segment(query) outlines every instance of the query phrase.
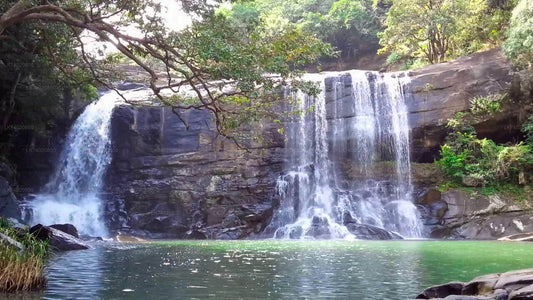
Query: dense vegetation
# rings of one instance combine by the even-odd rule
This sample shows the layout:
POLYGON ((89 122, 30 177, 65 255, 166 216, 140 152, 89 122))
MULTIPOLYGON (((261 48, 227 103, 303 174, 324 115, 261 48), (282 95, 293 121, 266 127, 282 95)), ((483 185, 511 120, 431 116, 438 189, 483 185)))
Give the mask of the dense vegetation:
POLYGON ((232 130, 251 120, 267 117, 270 103, 276 99, 269 96, 272 90, 290 79, 298 79, 298 69, 307 64, 317 63, 319 57, 333 54, 330 46, 300 28, 289 26, 277 31, 269 31, 267 22, 259 21, 250 26, 245 26, 223 14, 214 12, 213 8, 204 1, 189 1, 175 2, 196 17, 190 26, 179 32, 169 29, 160 13, 162 8, 158 2, 147 0, 90 1, 86 0, 47 2, 19 0, 0 3, 0 37, 2 41, 0 48, 1 87, 2 135, 7 138, 12 131, 24 124, 49 124, 54 117, 66 113, 65 101, 80 93, 90 98, 96 96, 94 86, 111 87, 111 82, 117 79, 113 66, 118 62, 117 57, 126 58, 147 73, 147 82, 160 102, 173 107, 173 112, 180 116, 181 111, 189 109, 207 109, 213 113, 216 127, 220 134, 233 138, 232 130), (94 40, 108 43, 115 47, 120 53, 103 60, 100 52, 87 50, 94 40), (164 88, 179 92, 171 98, 162 95, 164 88), (123 29, 125 25, 139 32, 133 35, 123 29), (267 74, 279 74, 275 78, 267 74))
MULTIPOLYGON (((492 115, 500 112, 501 105, 511 101, 507 96, 497 95, 492 95, 485 97, 476 97, 470 100, 470 111, 457 113, 455 117, 449 120, 448 125, 451 131, 441 149, 441 159, 436 162, 451 181, 463 186, 491 188, 486 190, 498 191, 499 187, 506 185, 508 189, 518 190, 518 186, 527 184, 533 176, 533 114, 523 123, 524 142, 512 143, 500 145, 489 139, 477 137, 474 124, 481 122, 492 115)), ((513 105, 520 105, 518 102, 513 105)))
POLYGON ((257 0, 253 1, 237 1, 231 8, 223 7, 219 11, 242 24, 253 27, 260 23, 264 24, 266 30, 270 32, 283 31, 289 28, 295 27, 310 33, 329 43, 339 50, 341 58, 354 60, 366 54, 374 54, 378 47, 377 33, 380 29, 380 21, 378 17, 378 13, 371 0, 328 0, 324 1, 312 0, 306 0, 302 1, 292 0, 273 1, 269 0, 257 0))
MULTIPOLYGON (((298 70, 332 58, 336 48, 340 58, 355 61, 366 55, 374 55, 378 49, 381 54, 388 55, 387 64, 408 68, 442 61, 504 44, 505 52, 519 65, 527 67, 531 65, 532 42, 531 9, 526 0, 326 0, 237 1, 219 6, 215 1, 209 5, 202 1, 176 1, 184 10, 195 16, 191 25, 178 33, 168 28, 160 13, 162 9, 159 3, 148 0, 91 1, 87 0, 42 2, 36 1, 11 0, 0 3, 0 77, 1 136, 6 141, 16 127, 30 126, 36 129, 47 129, 60 118, 67 118, 70 114, 68 102, 75 98, 93 99, 97 96, 95 86, 106 86, 118 78, 113 65, 127 60, 139 66, 148 74, 147 81, 161 102, 173 106, 176 114, 186 109, 205 108, 213 113, 220 133, 231 138, 233 130, 252 120, 270 117, 270 106, 276 99, 269 96, 274 88, 299 75, 298 70), (120 55, 112 55, 103 60, 100 52, 92 53, 86 49, 94 41, 104 41, 118 49, 120 55), (182 91, 177 97, 165 98, 159 93, 166 88, 182 91), (121 29, 125 24, 140 32, 133 36, 121 29), (208 85, 209 80, 220 82, 216 87, 208 85), (230 92, 226 87, 230 82, 234 88, 230 92), (192 88, 192 96, 182 92, 192 88), (279 74, 279 79, 264 75, 279 74), (86 35, 93 37, 87 42, 86 35)), ((2 153, 8 152, 4 142, 2 153)))
POLYGON ((504 46, 504 50, 508 57, 512 58, 516 65, 531 69, 533 62, 533 4, 529 1, 523 0, 513 9, 510 25, 509 36, 504 46))
MULTIPOLYGON (((380 54, 388 55, 387 63, 401 65, 405 68, 417 67, 429 63, 435 63, 499 46, 507 39, 512 10, 516 5, 518 0, 386 0, 331 0, 325 1, 307 0, 303 1, 289 0, 276 1, 264 0, 238 1, 229 9, 225 8, 221 9, 227 15, 250 27, 262 20, 271 31, 279 31, 288 26, 296 26, 332 44, 340 53, 341 58, 354 61, 369 53, 373 54, 379 49, 380 54)), ((527 17, 527 12, 514 12, 512 21, 523 29, 511 30, 511 36, 515 37, 517 45, 526 36, 530 35, 527 17)), ((526 11, 526 0, 519 5, 526 11)))
POLYGON ((7 220, 0 218, 0 292, 28 291, 35 290, 42 288, 46 282, 43 272, 44 270, 44 260, 48 254, 48 250, 47 243, 36 239, 26 231, 11 227, 7 220), (21 246, 21 249, 14 245, 9 244, 4 240, 6 237, 21 246))

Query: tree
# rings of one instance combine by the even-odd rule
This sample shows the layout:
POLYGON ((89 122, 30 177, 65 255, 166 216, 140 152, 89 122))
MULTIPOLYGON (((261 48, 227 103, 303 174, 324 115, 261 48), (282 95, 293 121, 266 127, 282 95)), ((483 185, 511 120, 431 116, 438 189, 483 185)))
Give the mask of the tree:
POLYGON ((73 71, 83 74, 88 72, 95 81, 109 87, 110 69, 106 67, 106 61, 87 51, 85 43, 81 37, 83 32, 90 32, 100 40, 111 44, 124 56, 142 68, 149 76, 149 85, 160 102, 171 107, 180 118, 180 111, 190 109, 207 109, 213 113, 217 130, 223 135, 233 139, 232 130, 252 119, 264 116, 268 111, 267 107, 275 100, 271 91, 290 80, 299 78, 297 69, 305 64, 317 62, 319 56, 331 54, 331 48, 316 38, 295 27, 267 35, 259 33, 262 27, 243 27, 221 14, 213 14, 213 7, 206 6, 204 1, 180 1, 181 6, 199 16, 187 30, 176 32, 168 29, 161 17, 161 6, 156 1, 144 0, 67 0, 49 1, 19 0, 6 3, 1 7, 3 13, 0 17, 0 39, 12 41, 17 46, 15 32, 30 25, 32 30, 28 31, 29 36, 37 35, 51 24, 60 26, 65 33, 61 36, 68 41, 68 45, 78 50, 69 52, 70 61, 57 54, 61 46, 48 41, 35 41, 44 49, 51 47, 53 51, 40 51, 36 54, 49 63, 49 67, 69 77, 73 71), (123 30, 125 24, 134 28, 141 33, 135 36, 123 30), (161 64, 163 70, 158 70, 147 62, 153 59, 161 64), (174 95, 170 98, 162 95, 165 89, 174 91, 174 95), (278 74, 273 77, 266 74, 278 74))
POLYGON ((380 27, 379 21, 375 14, 370 0, 328 0, 324 1, 310 0, 299 1, 293 0, 274 1, 270 0, 256 0, 252 1, 238 1, 232 5, 231 9, 224 12, 232 18, 246 24, 253 24, 261 19, 270 31, 279 31, 288 26, 295 26, 313 35, 330 44, 340 51, 341 57, 353 59, 363 52, 375 51, 378 41, 375 36, 380 27))
POLYGON ((514 61, 517 65, 529 68, 532 68, 533 62, 533 4, 527 0, 521 0, 515 8, 512 13, 510 28, 508 34, 508 39, 504 45, 505 54, 514 61))
POLYGON ((476 27, 476 20, 480 20, 487 9, 487 2, 482 0, 392 0, 393 5, 387 14, 386 23, 387 28, 379 34, 382 47, 378 53, 394 52, 409 57, 423 58, 432 63, 442 62, 457 50, 457 38, 463 32, 469 32, 476 27))

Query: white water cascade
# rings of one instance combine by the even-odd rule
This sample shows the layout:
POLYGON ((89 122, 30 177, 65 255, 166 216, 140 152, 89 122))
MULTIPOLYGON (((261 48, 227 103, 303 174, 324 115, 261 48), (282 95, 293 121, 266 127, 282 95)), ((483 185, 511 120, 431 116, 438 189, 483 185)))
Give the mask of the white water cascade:
POLYGON ((26 205, 25 214, 29 215, 30 223, 48 225, 60 223, 70 223, 77 227, 80 233, 92 236, 106 236, 107 232, 103 217, 103 206, 99 194, 102 189, 105 172, 111 160, 110 122, 112 113, 119 96, 114 92, 109 92, 101 96, 99 100, 88 105, 72 126, 65 141, 56 170, 49 181, 38 195, 26 205))
POLYGON ((358 238, 358 231, 351 229, 361 224, 412 238, 421 236, 421 226, 417 209, 412 203, 411 169, 409 155, 409 130, 403 88, 409 79, 404 73, 382 74, 377 72, 351 71, 349 77, 338 74, 332 78, 330 96, 326 101, 325 81, 326 75, 308 75, 305 79, 318 82, 322 90, 320 95, 312 98, 300 92, 291 96, 299 98, 297 110, 302 112, 287 125, 287 144, 289 156, 286 167, 287 171, 278 179, 277 188, 280 199, 280 207, 266 231, 274 232, 275 238, 358 238), (377 170, 389 170, 393 175, 387 178, 377 170), (347 86, 352 92, 346 96, 347 86))

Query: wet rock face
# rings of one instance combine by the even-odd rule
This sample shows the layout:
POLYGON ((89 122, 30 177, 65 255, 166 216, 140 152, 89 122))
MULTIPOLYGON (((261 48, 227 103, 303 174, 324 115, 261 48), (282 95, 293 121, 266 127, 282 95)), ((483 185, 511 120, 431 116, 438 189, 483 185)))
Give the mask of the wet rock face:
POLYGON ((420 209, 423 220, 430 232, 430 238, 451 238, 492 240, 514 235, 518 235, 516 239, 522 238, 522 234, 533 232, 533 221, 531 217, 531 212, 515 205, 510 204, 496 196, 485 196, 472 194, 459 190, 452 190, 441 193, 433 189, 429 189, 421 194, 416 202, 420 209))
POLYGON ((259 126, 243 133, 244 146, 249 147, 249 152, 238 148, 233 141, 216 136, 210 115, 203 111, 191 111, 181 114, 190 129, 168 108, 133 108, 125 106, 115 109, 112 121, 113 161, 107 175, 107 192, 116 195, 123 200, 126 217, 123 224, 115 224, 115 229, 128 230, 146 236, 174 238, 215 238, 246 237, 261 230, 270 220, 272 213, 272 202, 275 198, 275 181, 282 168, 284 137, 280 135, 275 127, 259 126), (227 228, 238 228, 223 232, 227 228))
POLYGON ((489 274, 474 278, 472 281, 466 283, 458 282, 452 282, 445 284, 428 288, 419 294, 415 299, 477 299, 508 300, 533 299, 533 269, 520 270, 497 274, 489 274))

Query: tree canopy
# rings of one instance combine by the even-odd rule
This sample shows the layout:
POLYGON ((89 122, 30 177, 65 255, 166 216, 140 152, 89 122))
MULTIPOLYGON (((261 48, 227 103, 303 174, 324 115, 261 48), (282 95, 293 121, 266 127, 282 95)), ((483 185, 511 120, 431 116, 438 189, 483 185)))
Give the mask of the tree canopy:
POLYGON ((282 31, 286 28, 294 26, 319 38, 335 47, 340 53, 341 58, 356 59, 361 53, 373 53, 377 48, 378 41, 376 35, 380 28, 380 23, 371 0, 328 0, 324 1, 310 0, 299 1, 295 0, 283 0, 279 1, 263 0, 256 0, 252 1, 238 1, 233 4, 230 9, 226 8, 221 9, 222 12, 239 22, 253 26, 259 22, 263 22, 268 32, 282 31))
MULTIPOLYGON (((182 109, 207 109, 213 113, 219 134, 232 138, 231 130, 252 119, 266 114, 268 105, 273 101, 272 92, 277 86, 282 85, 289 79, 297 79, 300 74, 297 69, 304 65, 318 62, 319 56, 332 54, 332 48, 318 38, 295 26, 288 26, 278 31, 267 31, 268 23, 264 20, 257 20, 254 26, 245 26, 224 14, 217 13, 204 1, 180 1, 175 3, 196 16, 192 24, 183 31, 170 31, 161 15, 161 6, 158 1, 144 0, 65 0, 49 1, 20 0, 4 2, 0 6, 0 38, 2 42, 0 57, 0 67, 6 70, 3 90, 2 107, 16 107, 24 97, 22 86, 41 85, 67 90, 69 86, 84 89, 85 84, 96 83, 109 87, 113 78, 112 59, 102 60, 98 54, 87 51, 87 43, 81 36, 89 32, 99 40, 112 44, 122 55, 142 68, 149 76, 149 86, 163 104, 172 106, 175 113, 179 116, 182 109), (161 92, 169 88, 176 94, 172 97, 164 97, 161 92), (131 34, 124 26, 135 29, 139 34, 131 34), (157 69, 148 61, 156 61, 162 69, 157 69), (55 82, 37 83, 37 80, 52 80, 55 82), (182 93, 185 89, 192 91, 193 95, 182 93)), ((49 94, 53 97, 64 92, 49 94)), ((9 122, 7 116, 3 127, 9 122)))
POLYGON ((438 63, 447 59, 469 54, 484 49, 492 48, 502 43, 505 38, 511 10, 516 1, 464 0, 391 0, 392 5, 386 16, 385 30, 379 34, 381 47, 379 53, 392 53, 402 57, 422 60, 431 63, 438 63))
POLYGON ((511 23, 510 24, 509 37, 504 46, 505 53, 518 65, 532 68, 533 60, 533 2, 526 0, 521 0, 515 8, 512 13, 511 23))

